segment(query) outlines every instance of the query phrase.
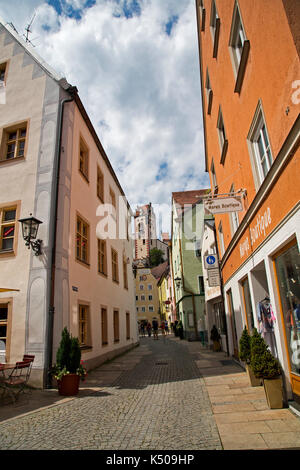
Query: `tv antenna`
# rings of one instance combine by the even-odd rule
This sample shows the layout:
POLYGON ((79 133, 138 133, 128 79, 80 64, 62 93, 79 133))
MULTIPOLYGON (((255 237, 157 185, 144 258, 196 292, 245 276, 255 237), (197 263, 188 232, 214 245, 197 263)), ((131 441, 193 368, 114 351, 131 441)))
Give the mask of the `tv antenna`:
POLYGON ((26 43, 29 43, 34 46, 30 40, 29 39, 29 33, 33 32, 30 30, 32 29, 30 29, 35 18, 36 14, 35 12, 31 20, 25 29, 26 32, 27 33, 22 35, 26 38, 25 39, 26 43))

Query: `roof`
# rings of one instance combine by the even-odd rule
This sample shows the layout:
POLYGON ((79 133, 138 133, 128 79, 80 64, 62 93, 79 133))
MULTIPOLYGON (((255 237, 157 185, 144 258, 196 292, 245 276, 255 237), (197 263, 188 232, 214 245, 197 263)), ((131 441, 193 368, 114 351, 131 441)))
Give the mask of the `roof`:
POLYGON ((202 189, 186 191, 178 192, 172 192, 172 197, 176 203, 182 206, 186 204, 195 204, 201 200, 203 196, 207 194, 207 192, 211 190, 207 188, 206 189, 202 189))
POLYGON ((151 272, 154 277, 158 280, 160 279, 162 275, 166 270, 168 266, 168 261, 165 261, 165 262, 151 269, 151 272))

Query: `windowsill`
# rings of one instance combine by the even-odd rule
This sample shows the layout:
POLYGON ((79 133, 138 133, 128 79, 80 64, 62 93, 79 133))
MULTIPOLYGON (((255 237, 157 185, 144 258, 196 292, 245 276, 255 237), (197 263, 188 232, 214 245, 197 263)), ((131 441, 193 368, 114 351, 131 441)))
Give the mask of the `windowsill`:
POLYGON ((107 346, 108 344, 108 342, 102 342, 102 346, 107 346))
POLYGON ((76 258, 76 261, 80 264, 81 264, 86 267, 89 268, 90 268, 90 264, 87 262, 78 258, 76 258))
POLYGON ((98 273, 100 276, 105 278, 106 280, 108 276, 107 273, 103 273, 98 271, 98 273))
POLYGON ((237 74, 234 92, 239 94, 241 90, 244 77, 250 49, 250 42, 249 40, 245 40, 243 46, 243 48, 240 62, 237 74))
POLYGON ((220 164, 224 165, 225 160, 227 152, 228 146, 228 141, 229 140, 225 139, 223 145, 221 155, 220 164))
POLYGON ((92 346, 86 345, 82 345, 84 346, 80 346, 80 348, 82 352, 87 352, 91 350, 92 350, 92 346))
POLYGON ((119 339, 115 339, 114 342, 115 343, 119 343, 121 341, 119 339))
POLYGON ((79 173, 88 184, 89 184, 89 180, 87 176, 79 169, 79 173))
POLYGON ((116 284, 119 285, 119 281, 114 279, 111 280, 116 284))
POLYGON ((0 165, 4 165, 17 162, 21 162, 25 160, 25 157, 23 156, 21 157, 17 157, 10 159, 0 159, 0 165))
POLYGON ((0 257, 6 257, 4 256, 12 257, 16 255, 15 251, 12 249, 8 250, 0 250, 0 257))

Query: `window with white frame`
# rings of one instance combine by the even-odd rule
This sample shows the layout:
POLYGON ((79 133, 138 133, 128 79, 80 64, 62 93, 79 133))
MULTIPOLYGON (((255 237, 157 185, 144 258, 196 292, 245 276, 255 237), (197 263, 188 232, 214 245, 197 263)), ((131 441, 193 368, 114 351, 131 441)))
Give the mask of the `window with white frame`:
POLYGON ((210 22, 210 28, 212 37, 213 45, 213 57, 215 58, 217 57, 218 45, 219 38, 220 24, 220 18, 219 18, 215 2, 215 0, 213 0, 212 3, 211 7, 210 22))
POLYGON ((221 155, 220 164, 224 164, 228 146, 228 142, 225 129, 223 116, 222 111, 220 106, 219 111, 217 123, 217 128, 219 139, 219 140, 221 155))
POLYGON ((235 2, 229 42, 229 46, 235 75, 236 79, 235 92, 240 92, 244 75, 249 53, 250 46, 250 42, 247 40, 243 24, 240 10, 237 2, 235 2))
POLYGON ((210 79, 208 70, 207 69, 206 75, 205 88, 207 100, 207 113, 210 114, 211 114, 212 103, 213 95, 213 91, 212 91, 210 79))
MULTIPOLYGON (((232 234, 233 235, 236 231, 239 225, 239 223, 238 212, 230 212, 229 214, 230 218, 230 222, 232 234)), ((234 194, 235 191, 234 186, 235 185, 232 185, 230 191, 231 194, 234 194)))
POLYGON ((222 222, 220 222, 218 228, 219 241, 220 247, 220 252, 221 256, 223 256, 225 252, 224 236, 223 231, 222 222))
POLYGON ((272 165, 273 161, 269 138, 264 117, 262 108, 261 103, 259 103, 252 124, 251 128, 248 135, 248 141, 250 148, 250 155, 252 159, 253 166, 256 185, 258 187, 262 184, 272 165))
POLYGON ((214 162, 214 160, 212 160, 210 171, 211 173, 211 180, 213 192, 216 193, 218 192, 218 188, 216 176, 214 162))

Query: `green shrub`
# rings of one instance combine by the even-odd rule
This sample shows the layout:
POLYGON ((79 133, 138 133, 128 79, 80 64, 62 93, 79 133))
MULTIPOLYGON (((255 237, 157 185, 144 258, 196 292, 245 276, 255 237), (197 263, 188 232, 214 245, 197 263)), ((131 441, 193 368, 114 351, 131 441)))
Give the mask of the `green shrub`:
POLYGON ((269 379, 277 377, 281 374, 281 370, 279 362, 271 353, 268 348, 266 343, 254 327, 253 334, 251 338, 251 358, 250 365, 252 370, 254 374, 257 378, 262 378, 269 379))
POLYGON ((245 362, 249 365, 250 364, 251 356, 251 338, 248 331, 247 327, 245 326, 239 342, 239 356, 241 360, 245 362))
POLYGON ((77 337, 72 337, 68 331, 66 327, 62 330, 62 335, 59 347, 57 351, 56 358, 56 363, 52 371, 54 377, 60 380, 62 376, 67 374, 74 373, 83 377, 86 375, 86 371, 81 360, 81 352, 80 345, 79 341, 77 337))

